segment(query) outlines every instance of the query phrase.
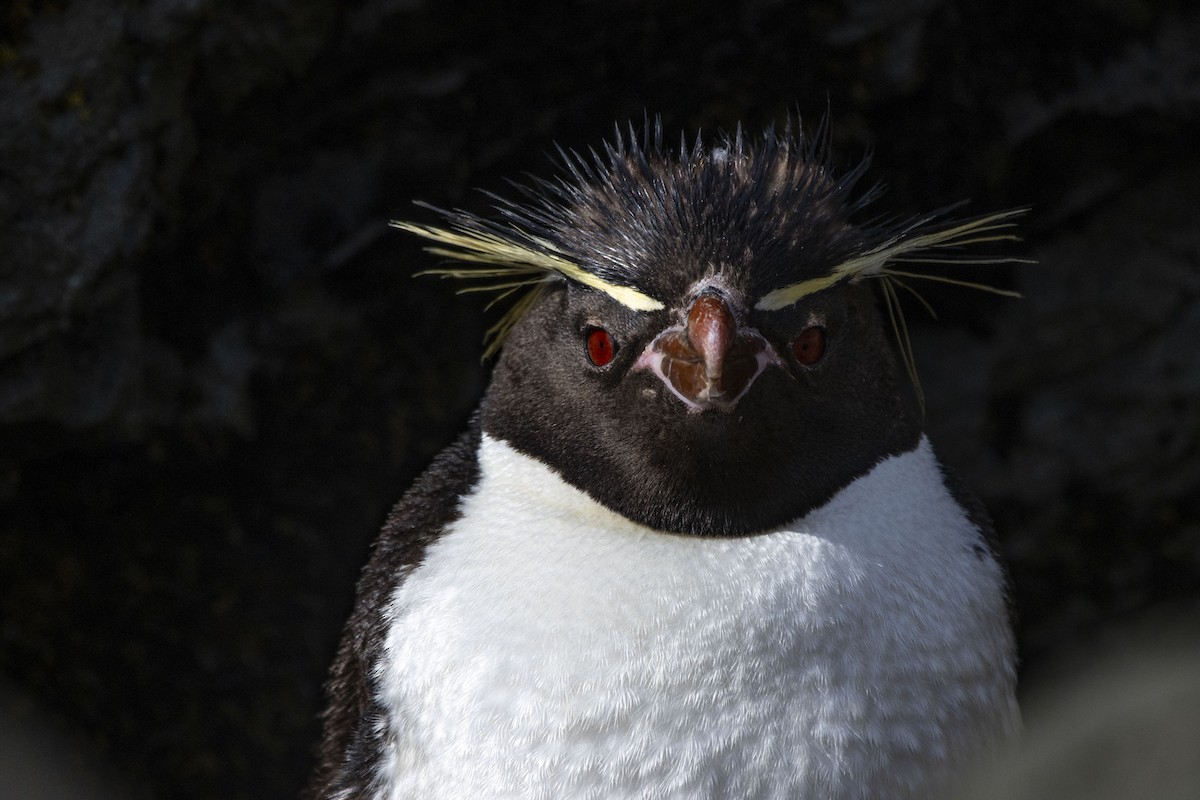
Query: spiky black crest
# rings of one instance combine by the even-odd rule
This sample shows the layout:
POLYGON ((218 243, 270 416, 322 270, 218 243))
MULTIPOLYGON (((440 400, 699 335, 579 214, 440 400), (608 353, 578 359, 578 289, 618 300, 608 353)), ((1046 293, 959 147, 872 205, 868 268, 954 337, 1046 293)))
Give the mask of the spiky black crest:
POLYGON ((860 205, 848 199, 866 163, 838 178, 832 175, 822 146, 809 144, 786 129, 781 137, 771 130, 751 146, 738 130, 733 137, 723 136, 707 149, 698 137, 690 148, 682 139, 674 153, 664 146, 661 127, 654 126, 639 145, 632 130, 589 158, 560 150, 566 174, 555 181, 538 181, 524 190, 528 205, 506 205, 501 209, 511 224, 544 237, 571 260, 612 283, 634 287, 657 299, 675 298, 705 272, 724 271, 750 298, 803 277, 815 276, 862 249, 866 240, 847 218, 860 205))
POLYGON ((719 273, 758 310, 778 310, 842 281, 870 277, 885 277, 883 294, 909 368, 913 372, 894 282, 897 277, 925 277, 893 269, 898 262, 995 263, 1018 259, 940 254, 936 251, 1013 238, 1008 232, 1023 209, 954 222, 946 220, 948 209, 913 219, 854 223, 853 216, 878 195, 878 186, 856 196, 853 190, 868 166, 868 160, 838 176, 829 165, 826 124, 810 140, 787 124, 781 134, 770 128, 756 141, 748 143, 739 128, 733 136, 721 135, 710 148, 698 137, 690 147, 682 137, 676 150, 664 145, 661 124, 647 125, 640 141, 632 127, 587 156, 560 149, 561 175, 517 186, 521 201, 495 197, 500 218, 493 222, 462 211, 444 212, 449 228, 393 223, 437 243, 430 251, 463 263, 462 267, 430 270, 436 274, 485 281, 467 290, 496 291, 501 299, 519 290, 530 289, 490 332, 489 354, 497 348, 508 330, 549 281, 567 279, 597 288, 635 310, 656 310, 678 299, 698 278, 719 273))

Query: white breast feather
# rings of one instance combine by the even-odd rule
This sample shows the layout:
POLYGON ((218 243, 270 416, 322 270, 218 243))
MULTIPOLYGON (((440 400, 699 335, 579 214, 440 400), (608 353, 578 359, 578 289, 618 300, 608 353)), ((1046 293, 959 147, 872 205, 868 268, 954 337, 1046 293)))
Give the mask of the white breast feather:
POLYGON ((485 435, 480 455, 481 481, 463 503, 462 514, 397 590, 386 613, 389 628, 378 674, 388 733, 379 798, 896 798, 925 795, 946 770, 1017 726, 1012 642, 1005 618, 1000 573, 993 561, 974 554, 975 532, 945 488, 927 440, 910 453, 886 459, 815 512, 775 532, 744 538, 699 538, 653 532, 604 508, 540 463, 485 435))

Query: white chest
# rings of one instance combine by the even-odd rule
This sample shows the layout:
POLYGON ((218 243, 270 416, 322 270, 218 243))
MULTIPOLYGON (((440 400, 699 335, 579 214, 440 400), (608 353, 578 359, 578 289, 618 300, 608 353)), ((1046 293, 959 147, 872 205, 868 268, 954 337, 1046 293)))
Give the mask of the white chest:
POLYGON ((775 532, 747 538, 711 539, 663 534, 637 525, 601 507, 539 463, 486 436, 481 446, 481 482, 463 504, 463 515, 394 593, 379 676, 389 729, 381 798, 639 798, 900 797, 921 793, 942 771, 1016 725, 1011 637, 1006 623, 998 568, 973 552, 973 531, 944 488, 927 441, 908 454, 888 459, 815 512, 775 532))

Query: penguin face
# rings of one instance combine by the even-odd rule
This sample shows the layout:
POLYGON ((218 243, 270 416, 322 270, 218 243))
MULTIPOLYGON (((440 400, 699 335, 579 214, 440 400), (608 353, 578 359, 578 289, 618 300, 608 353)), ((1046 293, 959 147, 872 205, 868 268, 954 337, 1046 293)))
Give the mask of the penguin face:
POLYGON ((503 296, 525 290, 491 332, 489 354, 504 346, 482 407, 483 430, 551 466, 567 481, 631 520, 665 531, 705 535, 739 535, 763 531, 805 515, 885 457, 912 449, 920 437, 920 415, 898 368, 866 278, 875 278, 893 321, 905 370, 915 377, 891 280, 914 275, 888 267, 892 260, 1003 263, 1004 258, 943 255, 939 249, 1005 239, 1018 210, 949 223, 939 214, 859 225, 851 219, 877 192, 850 197, 867 163, 837 177, 828 166, 821 143, 768 131, 754 146, 737 136, 707 150, 701 143, 669 153, 655 127, 641 146, 620 137, 592 160, 562 152, 566 175, 523 188, 527 203, 498 200, 502 221, 490 221, 462 212, 445 213, 449 227, 396 224, 437 244, 428 250, 464 266, 432 270, 446 276, 484 281, 503 296))
POLYGON ((760 312, 731 285, 703 279, 661 311, 641 312, 629 309, 602 292, 568 283, 546 293, 509 334, 483 405, 483 429, 555 468, 564 479, 621 515, 659 530, 705 535, 739 535, 762 531, 796 518, 825 502, 841 487, 889 454, 911 449, 919 437, 918 417, 904 391, 870 291, 861 286, 844 286, 818 294, 782 311, 760 312))

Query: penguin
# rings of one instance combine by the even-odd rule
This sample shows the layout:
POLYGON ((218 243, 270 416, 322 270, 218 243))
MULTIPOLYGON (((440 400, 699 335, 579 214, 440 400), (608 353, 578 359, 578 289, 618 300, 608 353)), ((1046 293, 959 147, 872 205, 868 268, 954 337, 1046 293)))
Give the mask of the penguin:
POLYGON ((1019 729, 1014 644, 1002 571, 983 509, 943 468, 923 430, 923 407, 897 297, 913 262, 1002 262, 1016 259, 962 252, 972 244, 1010 239, 1021 209, 956 220, 949 209, 905 220, 857 218, 879 190, 856 191, 868 160, 840 175, 830 164, 827 125, 810 137, 790 126, 667 146, 658 122, 630 127, 587 156, 559 149, 559 174, 518 186, 516 199, 496 198, 495 218, 435 209, 444 224, 395 223, 450 264, 431 270, 512 303, 488 334, 493 374, 467 431, 435 459, 392 510, 375 544, 329 678, 323 737, 310 793, 319 798, 925 798, 1019 729))

